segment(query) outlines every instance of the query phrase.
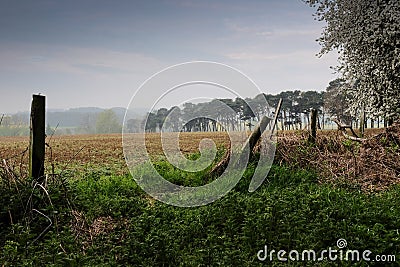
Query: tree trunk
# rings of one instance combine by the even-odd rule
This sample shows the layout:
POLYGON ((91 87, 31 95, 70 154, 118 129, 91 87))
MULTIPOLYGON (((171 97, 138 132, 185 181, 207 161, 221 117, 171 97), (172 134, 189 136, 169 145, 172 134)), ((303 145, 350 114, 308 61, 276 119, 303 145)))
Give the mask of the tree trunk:
POLYGON ((393 125, 394 121, 395 120, 391 117, 389 118, 388 119, 388 127, 393 125))

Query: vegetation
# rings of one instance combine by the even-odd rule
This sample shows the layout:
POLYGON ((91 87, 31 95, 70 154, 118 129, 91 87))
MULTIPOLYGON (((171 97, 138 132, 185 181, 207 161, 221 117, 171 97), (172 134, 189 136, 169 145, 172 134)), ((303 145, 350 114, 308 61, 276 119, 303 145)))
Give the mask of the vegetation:
MULTIPOLYGON (((265 99, 275 108, 279 98, 283 99, 282 113, 278 117, 281 123, 274 163, 265 182, 253 193, 248 192, 248 186, 257 165, 257 152, 253 155, 241 180, 230 193, 209 205, 193 208, 181 208, 167 205, 150 198, 135 182, 134 177, 146 175, 143 167, 128 172, 121 145, 121 135, 109 134, 121 131, 120 119, 114 110, 85 114, 76 130, 80 133, 100 133, 104 135, 92 135, 53 137, 54 129, 48 122, 45 174, 39 181, 26 176, 28 138, 16 137, 1 137, 0 146, 0 266, 260 266, 266 264, 279 267, 278 250, 292 251, 316 250, 318 259, 322 250, 333 249, 345 254, 346 250, 371 251, 370 259, 374 260, 376 255, 389 256, 386 266, 397 266, 400 254, 400 207, 398 203, 400 195, 400 124, 396 123, 384 129, 366 132, 367 139, 352 141, 332 131, 319 131, 313 142, 307 141, 309 133, 303 130, 311 108, 319 111, 323 127, 326 116, 334 116, 350 124, 361 114, 368 113, 372 123, 376 118, 383 117, 391 122, 400 115, 399 62, 400 5, 398 1, 326 0, 305 0, 308 4, 317 8, 317 18, 328 22, 319 41, 322 46, 322 54, 337 48, 341 54, 341 65, 338 69, 344 77, 331 82, 325 92, 307 91, 288 91, 275 95, 260 94, 253 98, 215 99, 206 103, 186 103, 181 107, 161 108, 147 114, 146 119, 129 118, 125 126, 127 132, 146 131, 146 147, 154 166, 164 178, 178 185, 193 186, 203 185, 214 179, 209 171, 213 166, 199 172, 184 172, 169 164, 163 152, 159 132, 180 131, 179 149, 189 159, 199 159, 199 141, 205 138, 212 138, 219 149, 213 164, 217 164, 231 146, 226 130, 239 131, 248 130, 265 115, 273 112, 263 105, 265 99), (267 247, 269 252, 275 251, 275 257, 262 262, 257 255, 267 247), (339 248, 338 239, 346 239, 347 245, 339 248)), ((24 135, 27 130, 27 122, 18 115, 0 117, 0 135, 24 135)), ((325 258, 317 262, 300 260, 289 262, 292 266, 309 266, 354 265, 353 261, 332 262, 325 258)), ((356 262, 361 265, 382 266, 381 262, 356 262)), ((136 143, 133 138, 129 148, 135 150, 136 143)))
POLYGON ((102 112, 98 114, 96 121, 96 133, 102 134, 107 133, 116 133, 121 132, 122 128, 121 124, 118 121, 118 119, 115 113, 110 109, 102 112))
MULTIPOLYGON (((51 135, 89 134, 102 133, 120 133, 125 112, 124 108, 101 109, 99 108, 76 108, 63 111, 48 110, 46 113, 46 134, 51 135)), ((28 112, 24 112, 8 115, 4 115, 0 113, 0 136, 29 136, 29 125, 30 121, 28 112)), ((139 114, 138 117, 142 117, 139 114)))
POLYGON ((350 124, 353 118, 347 111, 349 107, 346 98, 348 98, 345 91, 345 87, 348 86, 343 79, 336 79, 331 81, 328 86, 324 95, 324 107, 327 112, 341 121, 350 124))
POLYGON ((278 117, 282 124, 289 129, 294 125, 298 128, 302 128, 302 125, 307 124, 307 119, 311 108, 317 109, 323 117, 324 110, 323 105, 323 92, 311 91, 302 92, 298 90, 294 91, 285 91, 276 95, 268 94, 261 94, 252 98, 240 99, 242 98, 230 99, 215 99, 209 102, 195 104, 191 103, 184 103, 182 109, 175 106, 168 109, 164 108, 148 113, 140 128, 134 119, 126 121, 126 130, 130 132, 138 132, 143 128, 146 132, 171 131, 197 132, 198 131, 223 131, 227 130, 234 131, 252 130, 252 126, 259 122, 261 118, 264 114, 272 114, 273 110, 271 107, 265 107, 265 99, 272 107, 276 107, 280 98, 283 98, 282 115, 278 117), (193 116, 197 119, 190 120, 193 116), (211 118, 216 118, 216 120, 210 119, 211 118))
MULTIPOLYGON (((319 127, 323 129, 326 123, 331 123, 330 118, 335 117, 347 122, 357 122, 360 110, 354 111, 349 110, 352 96, 346 90, 350 85, 343 79, 338 79, 330 82, 325 92, 309 91, 285 91, 275 95, 269 94, 260 94, 253 98, 239 99, 215 99, 209 102, 195 104, 186 102, 182 107, 161 108, 149 113, 145 116, 137 114, 136 118, 127 118, 125 125, 125 132, 140 132, 144 130, 148 132, 175 132, 179 131, 190 132, 224 131, 226 130, 235 131, 252 130, 264 114, 273 114, 279 100, 283 99, 282 109, 278 117, 278 128, 283 129, 305 129, 309 123, 310 108, 318 109, 319 118, 319 127), (271 107, 264 107, 262 97, 267 100, 271 107), (197 119, 189 120, 193 115, 197 119), (208 119, 211 117, 217 118, 217 120, 208 119)), ((122 120, 125 110, 119 109, 102 110, 94 108, 87 109, 83 108, 64 112, 48 112, 47 135, 80 134, 89 134, 120 133, 122 128, 122 120)), ((29 125, 25 115, 17 114, 9 116, 5 116, 0 127, 0 136, 24 136, 29 135, 29 125)), ((365 118, 370 120, 372 128, 377 121, 378 128, 383 117, 368 112, 365 118)))
MULTIPOLYGON (((354 189, 346 189, 317 184, 316 175, 311 171, 295 171, 283 166, 273 166, 267 182, 253 194, 246 191, 254 167, 249 167, 241 181, 233 191, 223 198, 209 205, 196 208, 179 208, 163 204, 148 198, 137 186, 129 175, 118 176, 89 173, 82 179, 71 179, 64 184, 61 177, 49 181, 46 188, 49 198, 40 187, 32 188, 30 180, 20 181, 15 185, 7 184, 3 174, 0 190, 1 202, 6 204, 1 207, 0 260, 3 266, 30 266, 34 265, 59 266, 111 266, 120 265, 161 266, 217 266, 255 266, 265 264, 257 259, 257 252, 267 246, 271 249, 300 250, 313 249, 319 252, 330 247, 336 248, 336 242, 340 237, 347 240, 349 249, 372 250, 373 254, 398 255, 400 246, 398 229, 400 214, 399 206, 392 204, 399 199, 400 187, 395 187, 385 193, 366 195, 354 189), (47 231, 43 232, 48 224, 48 220, 32 210, 38 210, 50 218, 53 224, 47 231)), ((316 265, 312 262, 292 263, 297 266, 316 265)), ((329 266, 333 263, 326 260, 319 262, 320 266, 329 266)), ((275 259, 270 265, 275 266, 281 264, 275 259)), ((345 266, 352 262, 343 262, 345 266)), ((168 163, 164 168, 169 169, 168 163)))
MULTIPOLYGON (((6 266, 44 265, 49 266, 114 266, 119 265, 164 266, 254 266, 266 264, 277 266, 281 264, 276 258, 271 262, 260 262, 256 253, 267 245, 269 249, 300 250, 313 249, 319 252, 330 247, 337 249, 336 242, 340 237, 348 241, 347 249, 371 250, 374 255, 395 255, 399 258, 400 238, 398 231, 400 212, 398 203, 400 187, 392 184, 374 191, 364 190, 362 184, 365 180, 354 180, 352 169, 349 176, 335 182, 324 180, 326 173, 318 167, 322 164, 333 164, 338 159, 332 156, 336 153, 352 166, 354 153, 359 154, 361 148, 351 141, 331 137, 324 132, 319 132, 316 147, 309 146, 301 132, 290 131, 280 135, 277 153, 276 162, 263 185, 252 194, 247 191, 256 162, 251 163, 237 186, 228 195, 209 205, 195 208, 180 208, 166 205, 152 199, 139 188, 127 171, 122 155, 120 135, 108 135, 53 137, 49 142, 52 148, 48 148, 47 181, 41 185, 20 175, 20 157, 7 157, 6 163, 0 164, 0 204, 0 264, 6 266), (318 158, 322 153, 326 153, 324 158, 318 158)), ((154 163, 159 171, 173 183, 196 186, 204 183, 204 173, 180 173, 160 156, 161 144, 157 140, 160 134, 149 134, 149 152, 156 155, 154 163)), ((189 158, 196 159, 199 155, 197 151, 199 141, 207 136, 215 140, 218 146, 227 144, 226 136, 220 133, 181 133, 181 149, 189 158)), ((369 158, 370 165, 385 154, 393 155, 391 163, 398 164, 398 150, 394 139, 389 135, 381 135, 379 141, 383 150, 376 158, 369 158)), ((22 153, 26 139, 16 138, 3 138, 1 144, 7 143, 22 153), (16 147, 18 139, 22 145, 16 147)), ((294 266, 316 266, 314 262, 292 262, 294 266)), ((2 159, 10 149, 3 146, 0 150, 2 159)), ((322 266, 331 266, 332 262, 326 260, 316 263, 322 266)), ((338 173, 346 165, 339 165, 334 171, 338 173)), ((345 267, 353 262, 342 262, 345 267)), ((371 182, 381 183, 379 179, 371 182)))
POLYGON ((349 106, 354 112, 362 107, 375 116, 383 116, 394 120, 400 116, 400 52, 399 48, 400 32, 400 2, 391 0, 375 0, 371 1, 357 0, 305 0, 309 5, 316 8, 316 18, 327 23, 319 40, 322 47, 321 55, 335 49, 340 53, 340 64, 338 68, 345 81, 351 85, 346 87, 346 92, 350 95, 349 106))

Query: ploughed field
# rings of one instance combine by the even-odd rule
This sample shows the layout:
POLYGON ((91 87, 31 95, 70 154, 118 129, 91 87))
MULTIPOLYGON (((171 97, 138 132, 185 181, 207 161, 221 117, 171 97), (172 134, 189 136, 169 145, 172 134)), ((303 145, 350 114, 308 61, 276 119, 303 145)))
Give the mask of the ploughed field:
MULTIPOLYGON (((58 170, 91 171, 97 168, 107 169, 115 174, 122 174, 128 172, 125 162, 122 145, 122 138, 121 134, 104 134, 102 135, 74 135, 54 136, 46 138, 46 167, 47 171, 58 170)), ((28 158, 29 137, 0 137, 0 160, 6 159, 8 165, 16 168, 21 167, 26 170, 28 158)), ((213 140, 217 147, 226 147, 229 143, 229 135, 225 132, 197 132, 195 133, 180 133, 179 138, 179 142, 180 150, 185 154, 191 154, 199 151, 199 144, 202 139, 209 139, 213 140)), ((159 133, 150 133, 146 135, 146 145, 149 155, 155 156, 162 155, 162 145, 159 133)), ((167 143, 171 134, 166 133, 167 143)), ((140 145, 140 140, 138 137, 136 145, 140 145)), ((135 140, 134 135, 130 140, 135 140)))

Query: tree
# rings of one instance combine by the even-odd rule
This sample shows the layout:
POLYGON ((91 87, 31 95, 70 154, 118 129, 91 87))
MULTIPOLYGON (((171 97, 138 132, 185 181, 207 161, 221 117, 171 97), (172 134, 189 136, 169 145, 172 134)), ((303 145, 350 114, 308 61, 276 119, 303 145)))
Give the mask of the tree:
POLYGON ((238 118, 242 121, 243 121, 246 126, 248 126, 250 131, 251 131, 252 124, 251 122, 256 116, 251 108, 255 109, 255 102, 251 101, 253 100, 248 98, 245 101, 241 98, 237 97, 235 100, 236 108, 236 113, 238 114, 238 118))
POLYGON ((190 102, 187 102, 183 104, 182 120, 184 125, 184 129, 183 130, 187 132, 191 132, 194 127, 194 120, 193 122, 192 117, 194 114, 195 108, 195 104, 194 104, 190 102))
POLYGON ((346 91, 348 95, 352 96, 348 106, 353 113, 360 107, 364 106, 366 111, 375 116, 383 116, 391 118, 398 118, 400 113, 400 0, 305 0, 310 6, 316 8, 316 16, 319 21, 325 21, 327 24, 318 40, 322 48, 320 54, 321 55, 336 49, 340 55, 339 60, 340 64, 337 69, 351 86, 347 87, 346 91))
POLYGON ((168 109, 164 108, 159 108, 161 109, 157 110, 156 116, 157 126, 160 132, 164 129, 169 127, 167 126, 169 125, 164 125, 165 123, 165 121, 168 115, 168 109))
POLYGON ((143 126, 142 124, 143 130, 144 128, 146 132, 156 132, 158 120, 156 113, 150 112, 148 112, 143 121, 143 126))
POLYGON ((345 88, 349 85, 342 79, 336 79, 331 81, 326 89, 326 93, 324 95, 324 107, 327 112, 330 116, 335 116, 341 121, 346 122, 348 125, 351 121, 351 117, 347 111, 349 106, 348 107, 348 102, 345 88))
POLYGON ((116 133, 121 132, 122 128, 115 113, 110 109, 108 109, 98 114, 98 116, 96 122, 96 133, 116 133))
POLYGON ((79 126, 77 130, 78 130, 79 133, 83 133, 90 134, 95 132, 96 124, 96 119, 94 115, 95 114, 87 113, 89 114, 85 114, 82 118, 79 126))
POLYGON ((135 118, 127 120, 126 125, 126 130, 131 133, 138 132, 140 132, 141 128, 141 124, 142 120, 137 118, 135 118))
POLYGON ((172 106, 168 111, 168 116, 166 121, 165 121, 170 127, 173 132, 179 132, 182 125, 181 118, 182 114, 181 113, 181 109, 177 106, 172 106))

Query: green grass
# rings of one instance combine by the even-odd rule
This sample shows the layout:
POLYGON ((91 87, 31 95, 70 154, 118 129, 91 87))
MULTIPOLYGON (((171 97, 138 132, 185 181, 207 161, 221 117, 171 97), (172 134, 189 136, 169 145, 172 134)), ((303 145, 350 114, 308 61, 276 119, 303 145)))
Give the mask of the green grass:
MULTIPOLYGON (((399 228, 400 224, 400 187, 395 187, 384 193, 367 195, 352 188, 336 188, 331 185, 318 184, 316 175, 313 171, 295 170, 280 166, 273 166, 267 179, 261 187, 253 193, 246 191, 255 167, 250 165, 239 184, 226 196, 209 205, 193 208, 180 208, 153 201, 139 188, 130 176, 105 175, 99 172, 89 175, 83 179, 73 179, 68 184, 68 198, 72 204, 66 205, 65 189, 57 185, 49 192, 53 201, 52 208, 36 199, 35 204, 46 214, 54 214, 58 224, 28 248, 25 243, 33 241, 45 224, 42 219, 35 217, 37 221, 27 222, 21 216, 13 225, 7 224, 8 210, 18 215, 18 204, 8 204, 8 198, 1 195, 3 206, 1 213, 3 221, 0 240, 0 265, 9 266, 205 266, 280 266, 281 262, 260 262, 257 258, 257 252, 267 246, 271 249, 297 250, 312 249, 319 251, 330 247, 335 248, 337 239, 346 238, 349 249, 370 250, 375 254, 395 254, 399 262, 400 244, 399 228), (73 230, 74 217, 70 214, 72 209, 84 213, 88 226, 101 217, 111 229, 91 237, 82 230, 78 236, 73 230)), ((173 180, 176 174, 166 162, 157 162, 158 166, 173 180)), ((182 182, 186 184, 192 178, 197 185, 205 174, 186 174, 182 182)), ((290 262, 295 266, 315 266, 313 262, 290 262)), ((320 266, 331 266, 333 262, 323 261, 320 266)), ((350 265, 350 261, 343 264, 350 265)))

